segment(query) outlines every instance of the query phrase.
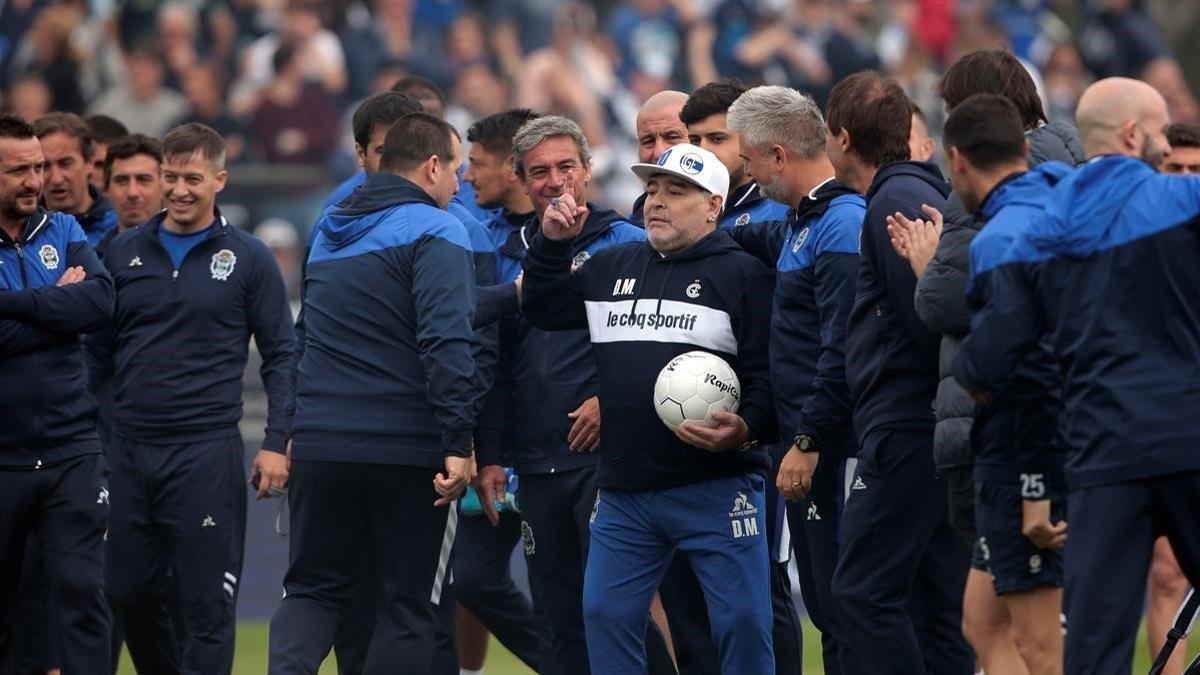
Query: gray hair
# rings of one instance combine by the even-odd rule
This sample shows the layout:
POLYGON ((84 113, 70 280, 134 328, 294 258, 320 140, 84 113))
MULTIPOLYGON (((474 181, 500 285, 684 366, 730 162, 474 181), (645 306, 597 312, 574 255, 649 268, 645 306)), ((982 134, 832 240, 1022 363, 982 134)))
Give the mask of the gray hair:
POLYGON ((742 144, 757 148, 779 145, 804 158, 814 158, 824 151, 827 132, 821 111, 812 97, 789 87, 779 86, 757 86, 743 93, 728 109, 727 122, 730 129, 740 134, 742 144))
POLYGON ((565 136, 574 141, 584 166, 590 165, 592 156, 589 144, 581 128, 576 122, 561 116, 546 116, 531 120, 520 127, 513 139, 512 150, 514 157, 514 169, 519 178, 524 178, 524 156, 538 145, 551 138, 565 136))

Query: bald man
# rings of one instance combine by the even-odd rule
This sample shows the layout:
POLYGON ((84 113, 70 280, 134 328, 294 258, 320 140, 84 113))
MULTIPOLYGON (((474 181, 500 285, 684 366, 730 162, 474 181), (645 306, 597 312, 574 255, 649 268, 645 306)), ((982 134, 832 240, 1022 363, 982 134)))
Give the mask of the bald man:
MULTIPOLYGON (((672 146, 688 142, 688 132, 687 127, 680 118, 680 114, 689 96, 681 91, 667 90, 653 95, 641 107, 636 118, 636 130, 638 145, 638 162, 643 163, 656 163, 664 151, 672 146)), ((647 196, 643 193, 635 202, 629 220, 636 225, 643 226, 643 207, 647 196)))
POLYGON ((1200 584, 1200 529, 1195 526, 1200 504, 1200 390, 1196 383, 1200 358, 1200 272, 1194 261, 1200 242, 1200 177, 1159 175, 1152 164, 1171 150, 1163 132, 1169 121, 1165 101, 1154 89, 1139 81, 1111 77, 1089 87, 1077 108, 1077 124, 1089 161, 1059 182, 1047 197, 1043 218, 1029 220, 1010 249, 988 261, 992 299, 974 315, 971 331, 954 363, 954 375, 966 389, 981 395, 999 387, 1026 351, 1040 341, 1049 346, 1064 374, 1063 405, 1059 433, 1065 440, 1070 554, 1065 557, 1066 617, 1065 672, 1069 675, 1129 674, 1154 537, 1165 533, 1192 585, 1200 584))

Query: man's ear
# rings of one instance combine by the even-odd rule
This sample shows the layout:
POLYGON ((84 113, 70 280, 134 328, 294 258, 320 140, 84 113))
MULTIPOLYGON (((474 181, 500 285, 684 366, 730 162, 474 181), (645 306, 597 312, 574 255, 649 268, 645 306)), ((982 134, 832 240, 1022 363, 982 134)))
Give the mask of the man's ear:
POLYGON ((426 160, 425 167, 425 174, 428 181, 432 184, 436 184, 440 178, 442 173, 446 169, 437 155, 432 155, 426 160))
POLYGON ((227 170, 220 170, 215 177, 215 191, 219 193, 226 187, 228 176, 229 175, 227 170))
POLYGON ((770 152, 772 157, 772 161, 778 166, 783 166, 787 164, 788 153, 786 148, 779 144, 775 144, 770 147, 770 152))
POLYGON ((724 200, 719 194, 710 194, 709 199, 709 215, 713 222, 719 223, 723 208, 724 200))
POLYGON ((1130 119, 1124 122, 1120 130, 1120 139, 1123 146, 1126 150, 1134 151, 1136 154, 1140 149, 1140 145, 1137 138, 1139 131, 1139 126, 1136 120, 1130 119))
POLYGON ((367 151, 362 145, 355 143, 355 149, 358 165, 360 169, 365 169, 365 162, 367 151))

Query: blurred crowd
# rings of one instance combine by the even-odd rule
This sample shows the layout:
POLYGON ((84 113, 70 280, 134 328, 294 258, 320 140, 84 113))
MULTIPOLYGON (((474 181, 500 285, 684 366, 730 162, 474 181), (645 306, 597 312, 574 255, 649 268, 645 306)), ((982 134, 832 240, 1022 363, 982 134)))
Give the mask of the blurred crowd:
POLYGON ((429 80, 439 91, 430 91, 426 103, 443 106, 446 118, 462 131, 480 117, 517 105, 578 119, 595 149, 596 201, 625 210, 641 189, 626 167, 636 154, 635 114, 647 97, 666 88, 690 91, 714 79, 737 78, 746 84, 785 84, 811 92, 820 104, 836 81, 861 69, 876 69, 897 79, 920 106, 935 138, 944 116, 934 85, 942 68, 963 53, 984 48, 1010 48, 1034 73, 1051 119, 1070 119, 1081 91, 1096 78, 1119 75, 1143 78, 1164 93, 1174 121, 1200 121, 1195 85, 1200 78, 1200 3, 1190 0, 613 0, 586 3, 557 0, 9 0, 0 4, 0 108, 32 120, 50 109, 112 116, 134 131, 159 136, 179 121, 203 121, 226 136, 233 164, 270 165, 270 171, 242 175, 243 179, 283 182, 260 194, 276 196, 252 209, 254 222, 279 215, 304 234, 326 187, 357 170, 347 119, 359 101, 412 74, 429 80), (289 175, 291 167, 311 170, 289 175))

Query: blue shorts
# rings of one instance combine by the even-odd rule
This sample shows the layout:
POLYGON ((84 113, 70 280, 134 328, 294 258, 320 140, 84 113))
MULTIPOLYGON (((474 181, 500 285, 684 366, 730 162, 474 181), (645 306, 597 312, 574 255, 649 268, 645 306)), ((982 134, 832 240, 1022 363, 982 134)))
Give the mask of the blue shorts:
MULTIPOLYGON (((1040 549, 1022 534, 1022 500, 1019 483, 977 482, 975 484, 975 513, 977 534, 971 563, 973 568, 992 574, 996 594, 1001 595, 1028 591, 1042 586, 1063 587, 1063 551, 1040 549)), ((1066 501, 1065 492, 1060 488, 1049 490, 1052 523, 1065 519, 1066 501)))

